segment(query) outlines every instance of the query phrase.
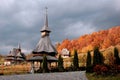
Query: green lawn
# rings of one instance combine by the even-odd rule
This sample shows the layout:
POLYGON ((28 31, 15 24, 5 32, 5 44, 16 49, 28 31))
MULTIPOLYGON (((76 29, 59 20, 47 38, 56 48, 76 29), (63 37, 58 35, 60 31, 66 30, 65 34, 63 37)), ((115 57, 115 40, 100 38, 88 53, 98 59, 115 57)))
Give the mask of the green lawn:
POLYGON ((105 77, 101 76, 93 76, 93 74, 87 73, 86 74, 86 75, 88 79, 89 80, 120 80, 120 74, 119 74, 115 76, 109 76, 105 77))

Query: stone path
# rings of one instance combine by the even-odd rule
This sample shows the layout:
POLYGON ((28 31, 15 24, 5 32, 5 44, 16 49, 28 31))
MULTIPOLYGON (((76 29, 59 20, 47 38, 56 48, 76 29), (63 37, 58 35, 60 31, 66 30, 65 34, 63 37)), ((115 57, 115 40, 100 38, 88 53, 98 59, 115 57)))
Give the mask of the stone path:
POLYGON ((85 71, 78 71, 76 72, 66 72, 52 73, 47 73, 33 74, 17 75, 10 75, 4 76, 0 76, 0 80, 89 80, 86 78, 85 71))

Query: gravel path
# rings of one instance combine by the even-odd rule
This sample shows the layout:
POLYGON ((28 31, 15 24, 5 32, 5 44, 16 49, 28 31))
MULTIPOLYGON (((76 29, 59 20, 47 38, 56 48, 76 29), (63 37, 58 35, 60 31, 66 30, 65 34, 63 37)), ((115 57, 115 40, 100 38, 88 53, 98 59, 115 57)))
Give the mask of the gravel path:
POLYGON ((53 73, 47 73, 33 74, 17 75, 12 75, 4 76, 0 76, 0 80, 89 80, 86 78, 85 71, 78 71, 76 72, 67 72, 53 73))

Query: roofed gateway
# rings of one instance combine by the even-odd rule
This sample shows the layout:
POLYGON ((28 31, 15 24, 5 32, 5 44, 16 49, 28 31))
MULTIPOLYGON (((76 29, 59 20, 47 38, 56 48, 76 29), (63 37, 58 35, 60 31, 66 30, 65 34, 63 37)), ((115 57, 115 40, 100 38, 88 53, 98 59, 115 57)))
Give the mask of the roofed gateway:
MULTIPOLYGON (((43 62, 43 56, 46 55, 47 61, 48 62, 52 63, 50 62, 56 62, 58 60, 55 56, 57 53, 57 51, 54 46, 53 46, 49 37, 51 31, 48 26, 48 18, 47 9, 46 7, 45 21, 44 25, 40 31, 41 33, 41 38, 36 46, 36 47, 33 51, 32 53, 33 55, 34 56, 27 61, 32 61, 34 65, 34 61, 39 61, 40 63, 40 67, 41 65, 42 60, 43 62)), ((33 65, 32 67, 34 67, 33 65)))

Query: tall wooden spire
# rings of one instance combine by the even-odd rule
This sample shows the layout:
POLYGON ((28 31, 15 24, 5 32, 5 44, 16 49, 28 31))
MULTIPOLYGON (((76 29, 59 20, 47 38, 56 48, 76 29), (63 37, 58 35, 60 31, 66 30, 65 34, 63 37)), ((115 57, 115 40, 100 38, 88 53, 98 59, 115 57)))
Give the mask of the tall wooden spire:
POLYGON ((47 9, 49 8, 45 7, 46 12, 45 13, 45 19, 43 29, 42 27, 41 32, 48 31, 46 32, 51 32, 49 28, 48 27, 48 16, 47 9))
POLYGON ((45 7, 46 11, 45 16, 45 24, 44 24, 47 28, 48 26, 48 18, 47 9, 49 8, 45 7))

